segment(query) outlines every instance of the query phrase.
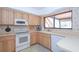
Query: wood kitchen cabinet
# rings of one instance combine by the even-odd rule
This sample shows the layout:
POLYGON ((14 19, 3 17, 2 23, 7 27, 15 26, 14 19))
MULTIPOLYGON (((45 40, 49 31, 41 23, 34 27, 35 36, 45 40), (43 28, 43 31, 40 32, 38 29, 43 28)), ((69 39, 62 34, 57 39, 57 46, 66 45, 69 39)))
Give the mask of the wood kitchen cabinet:
POLYGON ((14 11, 15 19, 23 19, 23 12, 17 11, 16 10, 14 11))
POLYGON ((28 21, 29 23, 29 25, 40 25, 41 21, 41 17, 39 16, 34 15, 23 12, 17 11, 15 11, 15 19, 24 19, 28 21))
POLYGON ((30 35, 30 44, 32 45, 37 43, 37 32, 32 32, 30 35))
POLYGON ((4 36, 0 37, 0 52, 14 52, 15 50, 15 36, 14 35, 10 35, 8 36, 4 36))
POLYGON ((49 49, 51 49, 51 35, 50 34, 42 33, 38 33, 38 37, 39 35, 38 39, 38 43, 45 47, 49 49))
POLYGON ((15 11, 15 17, 13 18, 18 19, 24 19, 28 21, 28 13, 23 12, 19 11, 15 11))
POLYGON ((29 25, 40 25, 41 21, 41 17, 39 16, 29 14, 29 25))
POLYGON ((28 14, 29 13, 23 13, 23 19, 24 19, 28 20, 29 19, 28 16, 29 18, 28 14))
POLYGON ((1 24, 4 25, 13 25, 14 23, 14 14, 13 9, 4 7, 2 8, 0 8, 1 10, 1 16, 0 14, 1 20, 1 24))
POLYGON ((29 18, 27 17, 29 17, 27 13, 23 13, 23 19, 25 19, 29 24, 29 18))
MULTIPOLYGON (((0 24, 1 26, 1 20, 2 22, 1 16, 3 15, 0 14, 0 24)), ((2 13, 2 9, 0 7, 0 12, 1 14, 2 13)))
POLYGON ((15 19, 28 19, 28 13, 27 13, 20 11, 16 10, 14 11, 15 17, 15 19))
POLYGON ((51 34, 49 34, 38 32, 32 32, 30 37, 31 41, 31 45, 38 43, 39 44, 49 49, 51 49, 51 34))
POLYGON ((0 7, 0 24, 3 25, 14 25, 15 19, 24 19, 28 21, 29 25, 40 25, 41 23, 41 17, 39 16, 34 15, 26 13, 27 12, 23 12, 21 11, 15 10, 11 8, 4 7, 0 7))

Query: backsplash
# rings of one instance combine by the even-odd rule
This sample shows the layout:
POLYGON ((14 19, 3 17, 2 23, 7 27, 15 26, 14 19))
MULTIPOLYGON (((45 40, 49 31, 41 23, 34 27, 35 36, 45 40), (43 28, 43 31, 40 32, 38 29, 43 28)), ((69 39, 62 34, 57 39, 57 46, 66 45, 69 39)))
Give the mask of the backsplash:
MULTIPOLYGON (((15 32, 14 29, 27 29, 28 30, 27 26, 9 26, 11 29, 12 30, 8 33, 12 32, 15 32)), ((0 33, 7 33, 5 30, 7 27, 6 25, 2 25, 4 26, 0 26, 0 33)))
MULTIPOLYGON (((4 26, 0 26, 0 33, 5 33, 6 31, 4 30, 8 27, 6 25, 4 26)), ((11 30, 10 32, 14 32, 14 26, 8 26, 12 29, 11 30)))
POLYGON ((36 28, 40 25, 30 25, 28 27, 30 32, 31 31, 35 31, 40 30, 36 28))
MULTIPOLYGON (((28 31, 37 31, 37 25, 31 25, 29 26, 9 26, 11 29, 12 30, 8 33, 12 32, 17 32, 14 30, 19 29, 26 29, 28 31)), ((7 25, 3 25, 1 26, 0 27, 0 33, 7 33, 5 30, 7 27, 7 25)))
POLYGON ((50 30, 49 31, 61 32, 79 32, 79 30, 75 30, 69 29, 43 29, 46 31, 50 30))

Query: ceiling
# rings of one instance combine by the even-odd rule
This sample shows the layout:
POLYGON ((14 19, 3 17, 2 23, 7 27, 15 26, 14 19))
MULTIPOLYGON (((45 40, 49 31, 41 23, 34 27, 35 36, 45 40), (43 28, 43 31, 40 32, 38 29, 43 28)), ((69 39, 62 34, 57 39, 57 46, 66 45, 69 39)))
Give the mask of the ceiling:
POLYGON ((29 7, 37 10, 41 10, 47 8, 45 7, 29 7))
POLYGON ((11 7, 11 8, 19 10, 30 13, 41 16, 50 14, 51 13, 58 9, 62 8, 60 7, 11 7))

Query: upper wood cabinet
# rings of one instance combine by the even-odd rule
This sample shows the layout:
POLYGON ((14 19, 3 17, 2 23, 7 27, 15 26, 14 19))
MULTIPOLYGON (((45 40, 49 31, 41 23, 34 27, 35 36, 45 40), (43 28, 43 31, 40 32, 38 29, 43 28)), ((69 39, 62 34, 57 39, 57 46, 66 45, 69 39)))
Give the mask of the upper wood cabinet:
POLYGON ((20 11, 9 8, 5 7, 0 7, 0 24, 3 25, 14 25, 15 19, 24 19, 28 21, 29 25, 40 25, 41 21, 41 17, 39 16, 34 15, 30 14, 20 11))
POLYGON ((40 25, 41 21, 41 17, 39 16, 29 14, 29 25, 40 25))
POLYGON ((15 19, 28 19, 28 14, 24 12, 20 11, 16 11, 15 9, 14 13, 15 15, 15 19))
POLYGON ((15 15, 14 18, 17 19, 23 19, 23 12, 17 11, 15 9, 14 14, 15 15))
POLYGON ((28 14, 24 12, 19 11, 15 11, 15 15, 14 18, 17 19, 24 19, 28 21, 28 14))
POLYGON ((0 7, 0 14, 1 12, 0 17, 0 24, 1 26, 2 19, 1 15, 2 17, 1 13, 2 15, 2 9, 0 7))
POLYGON ((29 18, 27 17, 29 17, 27 13, 23 13, 23 19, 25 19, 29 24, 29 18))
POLYGON ((27 13, 23 13, 23 19, 24 19, 28 20, 29 18, 28 19, 29 15, 27 13))
POLYGON ((0 20, 2 25, 13 25, 14 23, 14 14, 13 9, 7 8, 3 8, 5 7, 1 8, 0 7, 1 11, 1 16, 0 14, 1 19, 0 20))

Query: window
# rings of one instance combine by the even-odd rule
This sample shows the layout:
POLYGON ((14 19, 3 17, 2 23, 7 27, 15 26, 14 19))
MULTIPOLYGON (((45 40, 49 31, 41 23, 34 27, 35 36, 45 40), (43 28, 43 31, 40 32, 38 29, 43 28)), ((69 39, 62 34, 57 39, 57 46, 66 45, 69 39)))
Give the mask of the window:
POLYGON ((68 12, 61 13, 57 15, 55 15, 55 28, 72 28, 71 23, 71 12, 70 11, 68 12))
POLYGON ((59 19, 55 19, 55 28, 60 28, 60 23, 59 19))
POLYGON ((67 11, 69 12, 65 12, 57 14, 53 16, 47 17, 45 17, 45 22, 44 20, 45 24, 45 28, 66 28, 64 29, 68 28, 72 28, 72 23, 71 19, 72 21, 71 17, 72 19, 71 13, 72 15, 72 11, 67 11))
POLYGON ((50 28, 54 27, 54 23, 53 25, 54 21, 53 23, 54 19, 51 17, 46 17, 45 20, 45 28, 50 28))
POLYGON ((69 20, 60 20, 60 24, 61 28, 71 28, 71 21, 69 20))

